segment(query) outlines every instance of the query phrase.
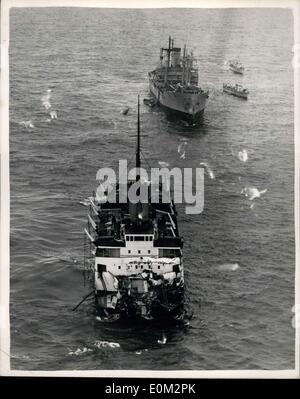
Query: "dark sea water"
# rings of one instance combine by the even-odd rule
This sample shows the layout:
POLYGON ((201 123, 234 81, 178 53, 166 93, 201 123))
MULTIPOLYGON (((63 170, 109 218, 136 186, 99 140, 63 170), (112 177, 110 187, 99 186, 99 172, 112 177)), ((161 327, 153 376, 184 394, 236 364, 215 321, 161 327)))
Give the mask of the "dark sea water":
POLYGON ((293 21, 292 13, 285 9, 135 10, 45 8, 41 9, 12 9, 10 24, 10 144, 11 216, 11 368, 29 370, 122 369, 188 370, 221 369, 294 369, 294 330, 292 326, 294 295, 294 211, 293 188, 294 180, 293 71, 292 67, 293 21), (159 345, 163 330, 155 327, 105 325, 95 319, 91 301, 83 304, 75 313, 71 310, 90 289, 83 284, 83 231, 86 221, 86 209, 79 202, 88 196, 96 186, 96 172, 102 166, 116 167, 119 159, 132 159, 135 145, 137 94, 148 96, 147 73, 156 66, 160 45, 166 45, 169 34, 174 36, 176 45, 188 44, 199 59, 200 85, 210 90, 203 126, 188 128, 168 120, 163 112, 142 105, 143 152, 151 165, 157 167, 159 161, 168 162, 171 167, 199 167, 200 162, 208 163, 216 178, 205 178, 205 208, 201 215, 185 215, 183 204, 178 206, 178 223, 185 242, 184 253, 187 294, 195 314, 188 329, 173 328, 165 331, 167 344, 159 345), (229 80, 240 82, 251 90, 248 102, 222 93, 222 83, 229 80), (244 76, 233 75, 223 63, 238 56, 247 69, 244 76), (268 190, 252 201, 241 191, 246 187, 268 190), (187 139, 185 159, 181 158, 177 150, 183 138, 187 139), (237 154, 244 149, 249 159, 244 163, 237 154), (120 112, 127 106, 132 107, 126 116, 120 112))

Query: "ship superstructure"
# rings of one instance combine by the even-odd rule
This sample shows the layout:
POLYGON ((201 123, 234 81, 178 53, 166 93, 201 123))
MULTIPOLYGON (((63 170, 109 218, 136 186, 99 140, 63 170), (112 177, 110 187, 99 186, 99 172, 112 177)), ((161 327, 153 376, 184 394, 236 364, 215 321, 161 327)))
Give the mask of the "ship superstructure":
POLYGON ((156 69, 149 73, 149 88, 157 103, 163 107, 169 112, 174 113, 182 119, 192 124, 198 122, 201 118, 204 112, 209 92, 202 89, 198 86, 198 72, 197 61, 192 52, 188 53, 185 45, 183 50, 179 47, 174 47, 174 40, 169 37, 169 43, 168 48, 161 48, 160 53, 160 60, 159 65, 156 69))
POLYGON ((89 207, 88 226, 85 232, 92 246, 94 278, 94 289, 97 312, 100 318, 110 320, 125 317, 141 318, 147 320, 181 320, 184 316, 184 280, 182 250, 183 242, 178 229, 175 205, 170 196, 170 201, 166 203, 162 201, 163 195, 163 187, 159 184, 159 202, 150 202, 151 182, 143 181, 138 172, 141 167, 140 128, 140 114, 138 105, 138 118, 136 158, 137 177, 126 184, 127 193, 131 186, 136 183, 147 186, 149 195, 149 202, 145 203, 140 202, 132 203, 128 197, 126 202, 120 200, 121 187, 118 181, 115 187, 116 193, 116 202, 112 203, 95 195, 88 198, 89 207))

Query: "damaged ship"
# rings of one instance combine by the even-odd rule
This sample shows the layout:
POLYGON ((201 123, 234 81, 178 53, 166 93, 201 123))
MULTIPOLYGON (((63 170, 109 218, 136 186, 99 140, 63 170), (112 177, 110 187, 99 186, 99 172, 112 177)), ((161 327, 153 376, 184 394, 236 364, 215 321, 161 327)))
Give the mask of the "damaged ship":
POLYGON ((183 240, 179 233, 177 222, 177 214, 174 202, 171 197, 168 203, 162 201, 163 190, 160 182, 159 187, 159 201, 151 202, 150 194, 148 203, 141 202, 133 203, 129 201, 128 192, 133 183, 146 184, 151 192, 151 182, 142 181, 138 171, 141 167, 140 126, 140 105, 138 100, 137 133, 137 140, 135 157, 136 179, 126 181, 127 202, 120 202, 120 180, 115 184, 116 200, 115 204, 102 198, 97 198, 96 194, 88 198, 89 207, 88 224, 85 233, 89 240, 92 251, 93 286, 97 315, 102 320, 114 321, 118 319, 131 318, 147 320, 170 321, 178 322, 186 320, 187 314, 185 310, 183 256, 182 257, 183 240))
POLYGON ((203 115, 207 100, 209 96, 208 91, 201 89, 198 85, 198 68, 196 65, 196 60, 192 52, 188 53, 185 45, 182 53, 181 47, 174 47, 174 40, 169 37, 169 43, 168 48, 160 48, 160 62, 159 66, 148 74, 149 78, 149 86, 150 92, 154 97, 155 102, 170 113, 191 124, 197 124, 203 115))

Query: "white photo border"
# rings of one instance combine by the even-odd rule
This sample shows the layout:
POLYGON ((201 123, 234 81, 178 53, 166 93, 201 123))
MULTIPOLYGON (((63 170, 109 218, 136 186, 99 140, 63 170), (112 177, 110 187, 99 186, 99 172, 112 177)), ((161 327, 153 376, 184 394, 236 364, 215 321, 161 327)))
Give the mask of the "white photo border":
MULTIPOLYGON (((274 378, 299 378, 299 349, 300 337, 299 333, 300 321, 300 275, 299 264, 300 244, 299 237, 300 229, 299 220, 300 159, 300 105, 299 101, 300 83, 300 65, 294 67, 294 122, 295 166, 294 182, 295 246, 296 257, 295 270, 295 369, 291 370, 182 370, 175 371, 137 370, 62 370, 52 371, 13 370, 10 366, 10 333, 9 310, 10 288, 9 280, 10 276, 9 263, 10 248, 9 243, 10 221, 9 147, 9 59, 8 55, 9 41, 9 10, 13 7, 65 7, 128 8, 265 8, 288 8, 293 11, 294 19, 294 57, 298 57, 300 62, 300 47, 300 0, 211 0, 81 0, 1 0, 1 56, 0 139, 1 171, 1 199, 0 262, 0 376, 37 376, 70 377, 94 377, 169 378, 274 378)), ((291 323, 293 317, 291 311, 291 323)), ((291 51, 291 60, 293 55, 291 51)))

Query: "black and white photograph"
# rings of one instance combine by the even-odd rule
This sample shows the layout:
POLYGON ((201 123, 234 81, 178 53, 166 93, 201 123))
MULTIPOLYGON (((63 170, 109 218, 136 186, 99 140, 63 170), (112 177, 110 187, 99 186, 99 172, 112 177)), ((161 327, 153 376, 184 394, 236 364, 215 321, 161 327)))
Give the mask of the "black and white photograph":
POLYGON ((149 1, 33 1, 3 0, 1 4, 1 262, 0 371, 2 375, 45 375, 142 376, 246 377, 261 376, 278 378, 299 376, 299 253, 299 159, 299 72, 300 68, 299 1, 213 1, 149 1))

